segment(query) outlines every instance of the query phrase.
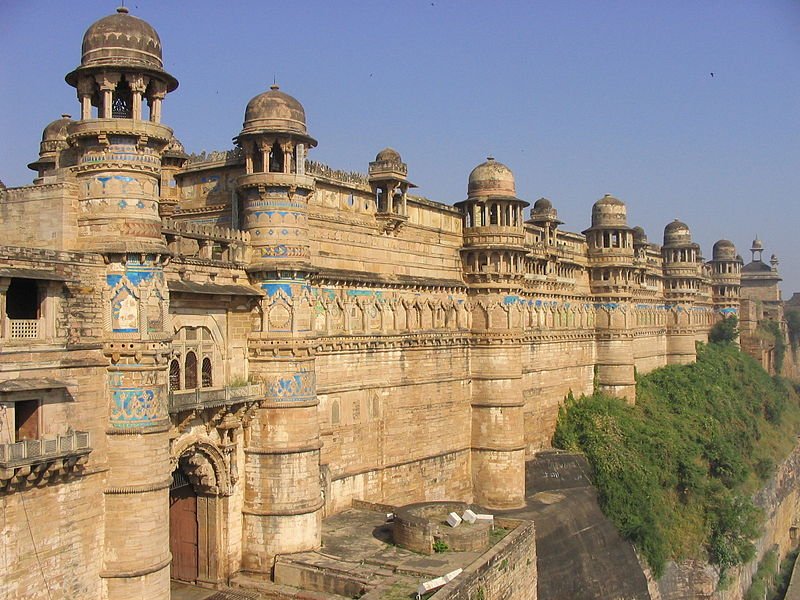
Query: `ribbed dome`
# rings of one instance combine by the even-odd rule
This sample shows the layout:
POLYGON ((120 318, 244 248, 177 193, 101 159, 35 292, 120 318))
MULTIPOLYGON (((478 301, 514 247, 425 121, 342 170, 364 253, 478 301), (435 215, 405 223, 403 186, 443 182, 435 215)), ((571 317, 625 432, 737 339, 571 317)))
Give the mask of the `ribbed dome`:
POLYGON ((395 150, 389 147, 382 149, 376 156, 375 162, 402 162, 401 154, 395 150))
POLYGON ((251 99, 246 108, 242 134, 269 131, 296 133, 302 135, 307 135, 306 118, 303 106, 293 97, 279 90, 279 86, 273 85, 269 90, 251 99))
POLYGON ((664 234, 664 246, 691 244, 692 243, 691 232, 688 226, 684 223, 676 219, 665 227, 664 234))
POLYGON ((496 161, 493 157, 488 157, 486 162, 479 165, 473 169, 469 176, 468 187, 468 195, 470 198, 488 196, 515 197, 515 185, 513 173, 508 167, 501 163, 496 161))
POLYGON ((83 37, 81 66, 108 65, 122 64, 159 70, 163 68, 161 41, 155 29, 145 21, 129 14, 127 8, 119 7, 117 13, 102 18, 89 27, 83 37))
POLYGON ((53 121, 44 128, 41 142, 60 141, 66 141, 67 135, 67 125, 72 122, 71 115, 66 114, 62 114, 60 118, 53 121))
POLYGON ((595 202, 592 208, 592 227, 627 227, 627 212, 625 203, 610 194, 605 194, 604 197, 595 202))
POLYGON ((713 260, 729 260, 731 261, 736 260, 736 250, 734 245, 731 241, 723 239, 716 242, 713 247, 712 252, 713 260))
POLYGON ((541 212, 549 210, 553 208, 551 201, 545 197, 539 199, 534 203, 533 208, 533 212, 541 212))
POLYGON ((139 71, 161 79, 166 83, 168 92, 177 88, 178 84, 177 80, 163 70, 162 47, 160 39, 154 28, 145 21, 129 14, 127 7, 119 7, 116 13, 105 17, 92 24, 85 32, 82 45, 81 65, 66 76, 67 83, 76 87, 79 73, 88 71, 93 73, 106 69, 119 70, 124 72, 139 71))

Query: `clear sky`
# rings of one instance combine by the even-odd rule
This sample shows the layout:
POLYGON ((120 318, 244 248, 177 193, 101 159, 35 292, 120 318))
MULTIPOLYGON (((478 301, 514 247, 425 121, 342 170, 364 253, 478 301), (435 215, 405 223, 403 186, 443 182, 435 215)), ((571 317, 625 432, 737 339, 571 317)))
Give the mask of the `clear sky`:
MULTIPOLYGON (((750 241, 759 234, 769 255, 778 254, 785 298, 800 287, 800 202, 800 0, 542 1, 496 2, 457 0, 286 1, 126 0, 132 14, 152 23, 162 39, 166 69, 180 81, 180 87, 164 101, 164 119, 190 152, 231 148, 249 99, 268 88, 274 79, 305 106, 310 133, 320 141, 309 157, 339 169, 364 171, 379 149, 391 145, 402 154, 420 194, 448 204, 464 199, 469 171, 491 154, 515 172, 518 196, 532 202, 544 195, 552 200, 568 230, 580 231, 588 227, 592 202, 609 192, 628 204, 629 225, 643 225, 651 241, 661 243, 665 224, 676 218, 688 224, 708 259, 715 240, 729 238, 748 262, 750 241)), ((29 183, 34 174, 24 166, 36 158, 42 128, 63 113, 79 113, 75 91, 64 83, 64 75, 79 64, 82 34, 92 22, 115 11, 115 0, 48 1, 0 0, 0 177, 9 187, 29 183)))

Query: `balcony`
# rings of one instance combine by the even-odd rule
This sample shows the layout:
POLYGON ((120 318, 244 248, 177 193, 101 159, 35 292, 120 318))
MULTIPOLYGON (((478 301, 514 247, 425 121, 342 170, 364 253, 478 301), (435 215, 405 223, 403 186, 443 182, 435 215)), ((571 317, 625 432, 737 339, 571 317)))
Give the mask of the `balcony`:
POLYGON ((29 484, 37 484, 77 472, 87 462, 89 453, 92 451, 89 432, 75 431, 70 434, 6 444, 0 444, 0 491, 12 484, 23 486, 29 484))
POLYGON ((228 386, 220 388, 204 388, 170 391, 168 401, 168 408, 171 415, 184 411, 197 410, 227 406, 233 404, 259 400, 264 397, 263 385, 258 383, 243 386, 233 387, 228 386))

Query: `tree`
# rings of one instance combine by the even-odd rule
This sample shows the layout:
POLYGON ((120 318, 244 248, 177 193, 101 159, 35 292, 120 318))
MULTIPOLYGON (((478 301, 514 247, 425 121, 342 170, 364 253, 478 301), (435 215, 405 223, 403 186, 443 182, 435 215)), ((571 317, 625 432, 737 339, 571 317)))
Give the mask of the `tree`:
POLYGON ((738 319, 734 314, 717 322, 711 329, 709 333, 709 342, 714 343, 728 343, 735 342, 739 334, 738 329, 738 319))

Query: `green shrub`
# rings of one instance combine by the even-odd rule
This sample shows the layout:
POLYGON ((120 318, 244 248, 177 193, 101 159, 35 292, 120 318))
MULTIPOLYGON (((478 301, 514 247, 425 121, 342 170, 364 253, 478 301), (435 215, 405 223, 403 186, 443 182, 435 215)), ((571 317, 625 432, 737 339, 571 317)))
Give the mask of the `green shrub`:
POLYGON ((714 343, 727 343, 734 342, 737 338, 739 334, 738 329, 738 319, 735 315, 731 315, 714 324, 709 332, 709 342, 714 343))
POLYGON ((658 577, 668 559, 697 558, 706 559, 724 570, 752 559, 761 516, 749 497, 774 472, 774 466, 793 448, 800 425, 800 406, 795 391, 781 379, 771 377, 733 344, 698 345, 698 358, 695 364, 666 367, 638 377, 636 406, 600 393, 576 399, 570 393, 560 410, 552 445, 556 447, 584 453, 590 462, 601 508, 625 537, 634 543, 658 577))

